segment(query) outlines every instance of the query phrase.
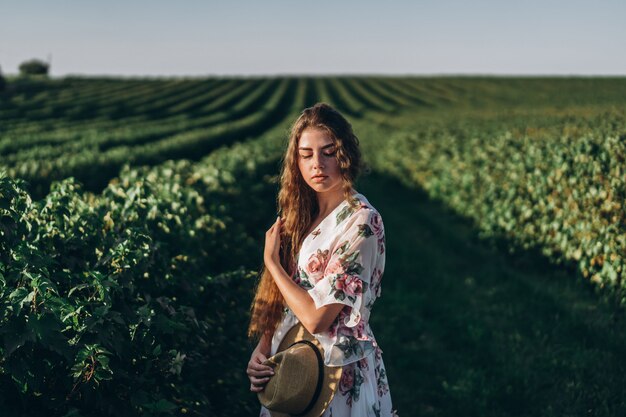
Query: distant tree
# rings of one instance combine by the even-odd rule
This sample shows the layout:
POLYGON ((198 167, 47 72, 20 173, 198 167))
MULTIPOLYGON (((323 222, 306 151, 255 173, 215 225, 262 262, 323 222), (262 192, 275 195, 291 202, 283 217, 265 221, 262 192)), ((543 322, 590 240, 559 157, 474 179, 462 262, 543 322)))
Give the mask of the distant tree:
POLYGON ((0 91, 3 91, 6 85, 6 82, 2 74, 1 67, 0 70, 0 91))
POLYGON ((19 69, 21 75, 48 75, 49 66, 46 62, 36 59, 31 59, 20 64, 19 69))

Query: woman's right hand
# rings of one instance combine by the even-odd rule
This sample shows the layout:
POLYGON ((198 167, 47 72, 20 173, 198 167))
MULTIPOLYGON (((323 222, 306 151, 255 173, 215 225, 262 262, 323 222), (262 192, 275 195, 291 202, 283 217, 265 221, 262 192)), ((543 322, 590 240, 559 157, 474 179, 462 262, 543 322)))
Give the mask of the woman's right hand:
POLYGON ((247 373, 251 382, 250 391, 255 392, 259 392, 264 389, 266 384, 274 373, 273 368, 267 365, 262 364, 267 358, 266 354, 264 354, 258 346, 252 353, 251 358, 248 364, 247 373))

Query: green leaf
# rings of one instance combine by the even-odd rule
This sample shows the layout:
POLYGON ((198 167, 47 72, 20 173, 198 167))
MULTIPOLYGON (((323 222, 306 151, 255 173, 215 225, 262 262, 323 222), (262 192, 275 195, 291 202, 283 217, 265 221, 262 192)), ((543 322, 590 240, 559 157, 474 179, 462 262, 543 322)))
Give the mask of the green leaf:
POLYGON ((143 406, 147 411, 159 413, 167 413, 176 410, 178 407, 174 404, 164 399, 160 399, 160 400, 156 402, 143 404, 143 406))

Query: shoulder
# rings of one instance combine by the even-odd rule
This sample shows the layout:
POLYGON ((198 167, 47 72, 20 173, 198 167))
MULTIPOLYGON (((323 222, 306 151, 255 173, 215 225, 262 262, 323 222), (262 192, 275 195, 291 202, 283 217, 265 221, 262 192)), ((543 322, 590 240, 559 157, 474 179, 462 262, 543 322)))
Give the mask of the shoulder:
POLYGON ((347 217, 346 221, 345 230, 354 229, 356 228, 361 229, 365 228, 377 233, 383 228, 382 218, 379 212, 360 194, 355 197, 355 203, 347 217))

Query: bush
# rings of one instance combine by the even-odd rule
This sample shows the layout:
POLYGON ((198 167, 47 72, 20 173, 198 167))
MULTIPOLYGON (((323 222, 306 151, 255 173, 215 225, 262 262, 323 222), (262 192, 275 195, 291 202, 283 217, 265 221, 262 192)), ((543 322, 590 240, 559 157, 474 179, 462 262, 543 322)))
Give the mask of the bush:
MULTIPOLYGON (((437 128, 435 118, 428 119, 428 126, 399 129, 386 139, 386 146, 382 151, 372 152, 376 159, 375 167, 380 171, 396 176, 410 185, 422 187, 432 198, 442 201, 462 215, 475 219, 482 237, 502 238, 511 243, 509 250, 541 249, 541 253, 559 265, 576 266, 581 276, 595 284, 614 301, 626 307, 626 217, 623 206, 626 193, 626 177, 623 170, 626 157, 626 115, 617 107, 604 110, 572 109, 552 115, 544 109, 541 118, 533 115, 503 117, 453 121, 449 120, 437 128)), ((369 137, 380 137, 383 133, 373 132, 369 137)))
POLYGON ((203 196, 197 192, 206 188, 201 181, 192 182, 191 164, 179 163, 175 172, 170 164, 161 168, 160 175, 137 175, 140 171, 122 171, 118 184, 113 183, 98 197, 82 193, 81 185, 71 178, 53 184, 50 194, 40 201, 31 200, 21 180, 11 180, 0 172, 0 318, 0 404, 4 415, 99 416, 136 416, 145 414, 248 415, 251 407, 243 399, 249 393, 245 365, 251 351, 241 330, 246 328, 255 272, 245 267, 256 254, 254 242, 230 216, 235 207, 225 207, 230 187, 219 183, 203 196))
POLYGON ((29 75, 48 75, 49 65, 41 60, 35 59, 34 59, 21 63, 19 67, 20 75, 24 76, 29 75))

